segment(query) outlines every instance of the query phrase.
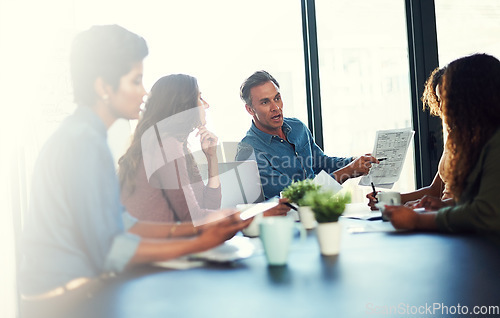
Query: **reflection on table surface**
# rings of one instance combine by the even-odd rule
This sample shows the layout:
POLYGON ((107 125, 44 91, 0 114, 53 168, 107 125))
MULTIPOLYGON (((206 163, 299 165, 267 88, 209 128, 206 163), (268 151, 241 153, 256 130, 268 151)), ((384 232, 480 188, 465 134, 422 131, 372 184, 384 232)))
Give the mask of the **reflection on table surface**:
POLYGON ((138 267, 115 278, 83 308, 78 311, 78 317, 305 317, 416 317, 451 317, 444 310, 468 309, 471 313, 475 306, 497 306, 500 293, 500 255, 498 247, 480 237, 450 235, 430 233, 390 232, 367 232, 359 234, 350 233, 349 228, 372 226, 385 222, 344 219, 340 221, 343 228, 341 251, 338 256, 326 257, 320 254, 314 230, 309 230, 306 241, 294 240, 286 267, 268 267, 264 254, 258 251, 251 257, 234 262, 220 264, 214 263, 186 270, 172 270, 151 266, 138 267), (427 312, 410 312, 427 308, 427 312))

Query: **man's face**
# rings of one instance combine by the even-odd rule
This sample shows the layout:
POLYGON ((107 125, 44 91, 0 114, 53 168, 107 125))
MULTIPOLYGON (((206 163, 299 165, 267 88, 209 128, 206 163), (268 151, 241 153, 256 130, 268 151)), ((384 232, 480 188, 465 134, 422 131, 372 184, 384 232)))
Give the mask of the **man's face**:
POLYGON ((250 93, 252 105, 245 105, 248 112, 253 116, 255 124, 261 131, 272 134, 276 134, 281 128, 283 124, 283 104, 279 90, 279 89, 273 82, 269 81, 261 85, 251 88, 250 93))

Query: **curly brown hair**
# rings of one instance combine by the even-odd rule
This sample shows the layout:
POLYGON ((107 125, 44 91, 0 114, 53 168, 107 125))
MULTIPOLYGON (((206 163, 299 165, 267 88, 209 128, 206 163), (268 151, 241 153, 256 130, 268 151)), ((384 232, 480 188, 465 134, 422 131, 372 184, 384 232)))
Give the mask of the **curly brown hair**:
POLYGON ((440 68, 438 67, 433 70, 430 75, 425 84, 424 91, 421 99, 423 103, 423 109, 429 108, 431 114, 435 116, 442 116, 441 108, 440 105, 440 101, 437 95, 437 86, 442 84, 442 77, 447 67, 440 68))
POLYGON ((494 57, 486 54, 474 54, 454 61, 449 64, 443 77, 442 88, 442 101, 441 105, 444 118, 449 133, 447 147, 450 156, 445 171, 446 178, 450 181, 450 189, 455 199, 459 199, 462 192, 467 178, 477 161, 484 146, 500 126, 500 61, 494 57))

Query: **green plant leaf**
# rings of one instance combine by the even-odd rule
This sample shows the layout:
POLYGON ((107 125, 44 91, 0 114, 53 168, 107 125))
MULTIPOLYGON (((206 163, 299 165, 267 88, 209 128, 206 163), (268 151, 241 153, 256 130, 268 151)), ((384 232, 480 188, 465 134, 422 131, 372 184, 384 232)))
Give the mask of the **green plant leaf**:
POLYGON ((320 191, 321 186, 314 183, 312 179, 306 179, 304 180, 294 181, 282 191, 282 196, 299 205, 299 206, 303 206, 302 200, 307 193, 320 191))
POLYGON ((346 192, 342 191, 336 194, 330 191, 317 191, 313 192, 308 192, 302 200, 304 205, 310 206, 314 213, 316 219, 318 223, 337 222, 339 218, 345 210, 345 205, 351 202, 351 196, 350 192, 346 192))

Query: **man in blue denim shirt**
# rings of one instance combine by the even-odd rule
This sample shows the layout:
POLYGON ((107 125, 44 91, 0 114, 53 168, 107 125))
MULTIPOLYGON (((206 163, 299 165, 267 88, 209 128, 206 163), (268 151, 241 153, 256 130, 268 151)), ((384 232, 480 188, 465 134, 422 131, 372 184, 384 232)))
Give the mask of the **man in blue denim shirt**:
POLYGON ((349 178, 368 174, 372 162, 379 163, 376 159, 369 154, 357 158, 331 157, 326 155, 314 141, 311 132, 299 119, 283 117, 283 102, 281 98, 278 82, 268 73, 264 71, 257 71, 242 84, 240 91, 240 96, 245 103, 246 110, 253 118, 252 126, 239 144, 237 153, 236 160, 244 160, 253 159, 257 161, 265 197, 268 198, 279 195, 280 191, 294 181, 312 178, 322 170, 328 171, 340 184, 349 178))

